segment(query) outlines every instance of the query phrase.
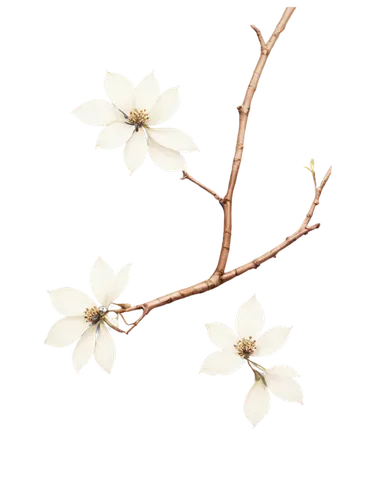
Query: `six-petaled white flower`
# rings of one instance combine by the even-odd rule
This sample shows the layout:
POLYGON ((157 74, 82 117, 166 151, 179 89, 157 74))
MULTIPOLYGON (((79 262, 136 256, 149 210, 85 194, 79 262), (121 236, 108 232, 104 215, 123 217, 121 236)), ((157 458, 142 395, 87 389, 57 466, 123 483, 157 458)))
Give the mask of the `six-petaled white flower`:
POLYGON ((195 143, 188 135, 178 129, 168 128, 151 128, 170 119, 176 111, 179 105, 178 88, 171 88, 159 95, 159 83, 152 73, 143 79, 135 89, 128 79, 120 75, 107 72, 104 83, 105 92, 112 103, 102 100, 95 100, 89 101, 76 108, 73 112, 81 121, 89 125, 105 126, 98 136, 97 147, 105 149, 113 149, 126 144, 124 151, 124 160, 130 172, 134 172, 143 162, 148 151, 151 158, 158 166, 167 171, 184 170, 186 166, 185 158, 179 153, 197 150, 195 143))
POLYGON ((97 362, 107 373, 111 372, 115 358, 115 345, 105 323, 104 318, 110 323, 117 326, 117 318, 108 317, 106 313, 110 304, 123 292, 129 280, 130 264, 124 267, 115 275, 112 269, 99 257, 92 268, 90 276, 91 288, 100 305, 96 305, 92 299, 82 292, 76 289, 67 287, 57 289, 50 292, 51 301, 56 310, 65 317, 53 325, 45 341, 46 344, 56 347, 63 347, 79 340, 73 352, 73 364, 77 372, 87 364, 93 353, 97 362))
POLYGON ((204 360, 201 372, 212 375, 233 373, 247 363, 254 371, 255 381, 245 400, 244 407, 245 414, 254 426, 268 413, 270 402, 268 389, 284 401, 302 403, 302 391, 299 385, 294 379, 299 374, 293 369, 286 366, 277 366, 267 369, 263 368, 252 360, 253 357, 264 356, 272 354, 281 348, 288 338, 291 328, 281 327, 273 327, 260 335, 263 328, 265 319, 263 309, 254 296, 242 305, 237 314, 236 321, 236 329, 237 335, 226 325, 219 323, 206 324, 209 338, 220 350, 213 353, 204 360))

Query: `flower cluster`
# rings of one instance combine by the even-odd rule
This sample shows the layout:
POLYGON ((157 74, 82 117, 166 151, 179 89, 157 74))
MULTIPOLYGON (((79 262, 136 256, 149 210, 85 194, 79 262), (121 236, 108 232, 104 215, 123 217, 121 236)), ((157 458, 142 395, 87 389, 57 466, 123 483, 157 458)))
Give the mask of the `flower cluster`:
MULTIPOLYGON (((74 114, 83 122, 90 125, 104 126, 97 139, 97 148, 112 149, 125 145, 124 160, 131 173, 140 167, 148 152, 153 162, 166 171, 185 170, 186 164, 181 152, 190 152, 198 149, 193 140, 185 133, 173 128, 153 128, 173 117, 179 105, 178 88, 171 88, 160 94, 158 82, 152 73, 144 78, 136 87, 125 77, 107 72, 104 83, 105 91, 110 101, 94 100, 85 103, 74 110, 74 114)), ((209 338, 219 349, 204 360, 201 372, 211 375, 233 373, 247 363, 254 374, 254 383, 246 397, 244 405, 245 415, 255 427, 268 412, 270 404, 269 391, 285 401, 302 403, 302 389, 294 379, 299 376, 295 370, 287 366, 262 367, 253 358, 272 354, 281 348, 289 337, 291 328, 275 327, 262 332, 265 320, 262 307, 254 296, 239 308, 236 320, 236 333, 223 323, 206 324, 209 338)), ((129 333, 149 311, 148 303, 132 307, 128 304, 114 304, 124 290, 129 280, 130 265, 125 266, 117 274, 99 257, 93 267, 90 275, 91 287, 98 304, 85 294, 73 288, 60 288, 50 292, 52 304, 64 317, 51 327, 45 343, 55 347, 63 347, 77 341, 73 354, 73 364, 77 372, 94 356, 100 367, 110 374, 115 360, 115 346, 108 328, 122 332, 118 327, 117 320, 119 315, 127 325, 122 313, 143 308, 143 314, 125 333, 129 333), (111 303, 120 308, 110 310, 111 303)), ((197 184, 221 200, 214 192, 194 180, 197 184)), ((313 159, 309 168, 316 183, 313 159)))

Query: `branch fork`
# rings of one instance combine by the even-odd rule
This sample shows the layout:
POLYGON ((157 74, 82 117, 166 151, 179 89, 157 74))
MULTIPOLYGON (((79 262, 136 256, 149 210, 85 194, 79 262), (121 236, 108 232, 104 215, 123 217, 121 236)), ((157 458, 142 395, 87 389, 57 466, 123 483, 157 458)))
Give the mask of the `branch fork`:
MULTIPOLYGON (((224 197, 220 197, 217 193, 194 178, 188 172, 183 171, 182 180, 188 180, 213 196, 221 205, 224 213, 223 236, 221 248, 216 268, 209 278, 201 282, 135 306, 124 307, 108 312, 114 312, 123 319, 124 323, 131 327, 123 333, 128 333, 138 325, 148 313, 154 309, 191 296, 209 291, 250 270, 259 268, 263 263, 272 258, 276 258, 278 253, 296 241, 302 236, 306 235, 320 227, 319 223, 309 226, 310 221, 319 202, 321 194, 331 174, 330 167, 318 188, 317 186, 314 167, 314 162, 310 163, 310 170, 313 176, 315 192, 313 201, 308 212, 299 229, 289 236, 281 243, 264 254, 241 266, 229 271, 226 268, 231 245, 232 223, 232 200, 242 159, 247 122, 252 100, 267 60, 279 36, 286 26, 296 7, 287 7, 269 40, 265 42, 261 32, 257 27, 251 25, 258 38, 260 46, 260 55, 245 95, 243 103, 237 108, 239 113, 239 125, 235 151, 227 191, 224 197), (142 310, 141 316, 134 323, 127 323, 123 315, 127 312, 135 311, 142 310)), ((117 328, 113 329, 123 331, 117 328)))

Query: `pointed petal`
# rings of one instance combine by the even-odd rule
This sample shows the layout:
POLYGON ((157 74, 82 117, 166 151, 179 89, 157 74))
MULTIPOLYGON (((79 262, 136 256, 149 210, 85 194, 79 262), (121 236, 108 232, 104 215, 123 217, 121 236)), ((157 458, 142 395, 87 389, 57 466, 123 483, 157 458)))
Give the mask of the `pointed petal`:
POLYGON ((220 323, 212 323, 210 324, 206 324, 207 331, 209 338, 214 345, 221 349, 233 348, 236 343, 237 339, 235 334, 232 329, 224 324, 220 323))
POLYGON ((237 314, 236 321, 236 331, 238 336, 247 338, 251 336, 254 341, 261 331, 264 325, 265 318, 263 309, 259 303, 254 296, 242 305, 239 310, 237 314))
POLYGON ((147 130, 148 133, 151 138, 160 145, 173 150, 180 151, 190 152, 195 151, 198 149, 195 143, 191 137, 183 132, 177 129, 169 128, 161 128, 157 129, 148 127, 147 130))
POLYGON ((76 289, 68 287, 64 287, 62 288, 56 289, 49 292, 52 304, 55 309, 61 314, 65 316, 83 316, 86 308, 90 308, 96 305, 87 295, 80 291, 76 289))
POLYGON ((264 332, 257 340, 256 343, 256 347, 255 351, 252 356, 264 356, 272 354, 280 349, 284 345, 288 338, 291 330, 291 328, 283 327, 274 327, 264 332))
POLYGON ((134 131, 132 136, 126 144, 124 151, 124 160, 127 167, 131 173, 138 169, 144 161, 148 150, 148 146, 146 137, 144 132, 142 128, 137 131, 134 131))
POLYGON ((85 366, 91 357, 94 351, 95 345, 96 331, 97 325, 94 325, 86 330, 77 344, 73 352, 72 360, 75 368, 78 373, 82 367, 85 366))
POLYGON ((294 379, 290 378, 284 378, 265 375, 266 382, 268 387, 274 395, 285 401, 290 402, 297 402, 302 403, 303 398, 303 394, 302 390, 300 386, 294 379))
POLYGON ((114 123, 107 125, 99 134, 96 145, 97 148, 107 149, 111 150, 121 146, 125 144, 129 139, 134 131, 134 127, 125 123, 115 122, 114 123))
POLYGON ((267 369, 267 375, 270 376, 275 377, 288 378, 299 377, 299 374, 292 368, 288 366, 283 365, 279 365, 267 369))
POLYGON ((132 83, 126 78, 120 75, 108 72, 107 72, 104 83, 105 92, 113 104, 118 108, 128 115, 134 106, 134 88, 132 83))
POLYGON ((97 299, 104 307, 108 307, 110 303, 111 293, 114 282, 114 273, 110 266, 100 257, 99 257, 94 264, 90 276, 90 281, 92 290, 94 294, 97 299))
POLYGON ((147 125, 156 125, 164 122, 170 119, 174 115, 177 110, 179 106, 179 100, 178 89, 177 87, 171 88, 162 93, 150 111, 150 119, 147 125))
POLYGON ((244 406, 244 411, 246 416, 255 427, 265 416, 268 413, 270 405, 270 398, 269 393, 267 389, 261 380, 256 381, 250 390, 245 399, 244 406))
POLYGON ((45 341, 45 343, 51 346, 58 347, 64 347, 71 344, 79 339, 81 336, 87 329, 89 325, 83 317, 73 316, 75 317, 68 317, 61 319, 54 324, 51 328, 45 341))
POLYGON ((157 80, 152 72, 141 81, 135 90, 135 108, 140 109, 144 109, 149 110, 152 108, 159 96, 159 84, 157 80))
POLYGON ((204 361, 201 368, 200 372, 202 372, 210 375, 214 375, 219 374, 224 375, 233 373, 243 366, 245 360, 236 354, 234 350, 224 349, 226 350, 217 351, 208 356, 204 361))
POLYGON ((114 300, 122 294, 126 287, 128 283, 130 275, 131 265, 132 264, 128 264, 121 269, 114 278, 109 299, 109 303, 113 302, 114 300))
POLYGON ((90 125, 102 126, 107 125, 116 121, 123 121, 124 119, 122 114, 115 106, 110 103, 106 101, 97 99, 98 100, 92 100, 84 103, 73 111, 73 114, 84 123, 90 125))
POLYGON ((184 157, 180 155, 180 153, 164 147, 160 145, 156 142, 149 138, 149 153, 151 158, 155 164, 164 170, 169 171, 184 170, 186 167, 186 163, 184 157))
POLYGON ((115 345, 112 338, 105 325, 101 323, 99 328, 99 332, 96 340, 95 351, 95 358, 100 367, 110 374, 112 368, 115 360, 115 345))

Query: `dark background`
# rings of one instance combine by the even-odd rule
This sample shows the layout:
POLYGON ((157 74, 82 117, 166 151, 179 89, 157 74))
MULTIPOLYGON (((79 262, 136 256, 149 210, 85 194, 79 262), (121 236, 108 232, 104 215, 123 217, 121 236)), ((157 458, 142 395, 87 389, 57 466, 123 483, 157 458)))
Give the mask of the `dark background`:
MULTIPOLYGON (((270 23, 273 3, 266 1, 260 5, 251 2, 237 12, 184 13, 178 20, 160 19, 137 30, 115 24, 110 37, 102 29, 105 18, 90 27, 95 34, 86 40, 83 32, 65 38, 64 46, 55 50, 64 70, 60 74, 56 63, 56 78, 60 83, 49 104, 55 132, 46 130, 45 153, 50 159, 40 166, 47 191, 40 204, 48 230, 48 239, 41 253, 40 287, 47 287, 47 280, 56 278, 79 279, 79 272, 87 269, 87 258, 101 248, 117 262, 120 255, 137 255, 137 287, 128 294, 151 296, 152 287, 174 288, 176 280, 196 276, 206 270, 208 257, 216 253, 216 226, 220 210, 210 209, 197 191, 189 185, 177 185, 174 177, 151 177, 151 169, 132 186, 119 173, 119 153, 87 154, 87 129, 72 129, 71 122, 63 120, 63 104, 71 102, 72 95, 95 95, 95 63, 109 61, 120 62, 122 72, 142 71, 145 63, 160 62, 160 79, 184 79, 185 99, 185 128, 200 127, 202 144, 208 144, 209 149, 194 166, 213 183, 224 183, 224 155, 232 149, 232 104, 239 99, 240 80, 248 79, 248 55, 256 55, 256 44, 247 28, 247 15, 256 15, 257 24, 270 23)), ((78 398, 87 391, 84 386, 98 386, 89 393, 108 404, 112 397, 121 402, 122 412, 141 425, 155 424, 161 433, 177 433, 184 429, 199 428, 201 421, 214 430, 247 433, 247 427, 239 425, 239 383, 246 381, 234 376, 233 385, 191 385, 191 360, 200 358, 199 321, 207 318, 207 311, 224 311, 226 319, 231 319, 232 304, 237 304, 249 287, 265 288, 265 303, 273 303, 273 319, 297 318, 297 344, 281 355, 282 359, 296 359, 297 366, 305 369, 305 383, 313 383, 313 408, 300 411, 273 410, 273 426, 266 426, 266 432, 299 432, 308 426, 324 425, 329 413, 327 389, 320 365, 329 353, 334 317, 336 233, 336 184, 329 184, 329 209, 321 209, 321 214, 329 217, 329 232, 322 232, 319 242, 308 238, 303 248, 293 248, 280 261, 226 286, 223 293, 201 297, 192 304, 178 304, 174 312, 166 310, 154 313, 121 350, 121 377, 114 377, 112 385, 104 387, 103 378, 95 376, 95 371, 82 378, 80 386, 71 387, 71 371, 63 368, 63 355, 39 354, 40 382, 44 387, 66 392, 78 398)), ((334 21, 328 9, 320 10, 307 0, 303 16, 298 16, 296 28, 281 44, 281 55, 273 58, 272 72, 265 75, 265 94, 256 103, 256 128, 249 131, 249 175, 240 180, 241 206, 240 249, 234 248, 233 263, 238 265, 240 255, 252 255, 269 239, 278 240, 298 214, 302 216, 304 193, 309 187, 295 173, 295 161, 303 158, 304 151, 320 151, 321 159, 337 159, 337 139, 332 132, 335 113, 335 70, 333 57, 326 49, 323 34, 329 39, 334 21)), ((47 327, 47 305, 39 305, 40 327, 47 327)), ((40 225, 40 231, 45 236, 46 226, 40 225)))

